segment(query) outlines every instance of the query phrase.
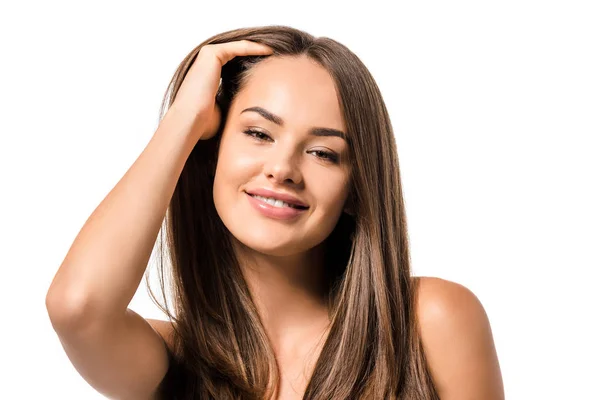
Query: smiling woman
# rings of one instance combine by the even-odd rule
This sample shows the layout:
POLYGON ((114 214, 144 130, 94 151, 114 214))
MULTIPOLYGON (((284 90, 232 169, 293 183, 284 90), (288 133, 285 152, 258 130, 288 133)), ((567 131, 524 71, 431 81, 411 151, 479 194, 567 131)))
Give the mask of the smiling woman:
MULTIPOLYGON (((142 231, 144 220, 137 211, 142 197, 154 222, 143 237, 131 238, 131 230, 96 232, 97 243, 115 240, 111 249, 97 247, 96 258, 79 256, 75 244, 57 277, 48 306, 67 352, 82 375, 101 392, 119 397, 181 399, 502 399, 502 383, 488 321, 482 306, 468 289, 445 280, 411 276, 407 228, 397 150, 390 119, 376 82, 359 58, 341 43, 281 25, 233 30, 211 37, 190 52, 177 69, 163 100, 164 117, 154 139, 119 189, 123 193, 135 193, 119 216, 106 205, 100 220, 113 227, 133 226, 142 231), (126 307, 140 281, 157 227, 164 214, 166 208, 166 234, 171 266, 162 261, 159 275, 164 294, 164 275, 171 276, 174 312, 154 299, 172 321, 145 320, 126 307), (153 197, 159 187, 142 187, 152 176, 163 176, 161 198, 153 197), (117 249, 133 252, 100 264, 98 258, 117 249), (67 291, 74 306, 68 314, 59 306, 67 291), (197 93, 215 86, 209 102, 197 93)), ((91 241, 80 245, 89 254, 91 241)))

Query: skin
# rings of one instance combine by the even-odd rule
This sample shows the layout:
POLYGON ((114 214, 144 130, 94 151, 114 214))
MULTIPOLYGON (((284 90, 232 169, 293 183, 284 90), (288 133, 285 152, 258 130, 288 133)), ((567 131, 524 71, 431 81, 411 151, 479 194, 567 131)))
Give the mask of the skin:
POLYGON ((254 67, 248 82, 232 103, 225 125, 219 151, 213 193, 216 210, 233 237, 235 250, 280 364, 285 379, 296 381, 294 394, 302 391, 309 371, 316 360, 328 322, 323 283, 323 242, 334 228, 343 210, 349 192, 350 168, 341 155, 349 150, 343 138, 313 136, 308 133, 311 127, 323 127, 346 131, 333 80, 325 70, 311 59, 303 57, 270 57, 254 67), (297 220, 285 221, 268 218, 253 209, 244 190, 263 188, 293 194, 310 207, 297 220), (266 119, 257 112, 242 112, 246 107, 262 107, 283 119, 282 127, 266 119), (335 163, 320 152, 333 152, 338 157, 335 163), (251 137, 243 132, 250 128, 262 132, 251 137))
POLYGON ((489 320, 482 304, 474 293, 464 286, 454 282, 438 278, 428 277, 421 277, 418 292, 419 299, 417 312, 424 350, 439 395, 442 400, 504 400, 503 380, 489 320))
MULTIPOLYGON (((436 389, 441 400, 505 400, 502 375, 489 320, 482 304, 473 292, 458 283, 435 277, 419 277, 417 311, 420 332, 427 361, 436 389)), ((283 371, 284 383, 278 399, 301 399, 308 378, 302 375, 312 368, 320 351, 318 346, 306 366, 301 365, 305 360, 288 358, 283 371), (288 378, 288 371, 296 372, 292 379, 288 378)), ((172 328, 168 322, 156 320, 148 320, 172 348, 172 328)))
POLYGON ((283 348, 317 320, 321 320, 326 311, 323 295, 322 274, 323 269, 321 244, 332 231, 340 216, 349 192, 350 167, 341 162, 341 154, 347 150, 346 141, 338 137, 317 137, 309 134, 310 127, 325 127, 344 131, 345 127, 333 81, 322 67, 305 57, 272 57, 255 66, 247 84, 234 100, 227 119, 219 151, 213 192, 216 209, 235 240, 237 254, 252 291, 257 297, 257 302, 267 329, 278 348, 283 348), (292 221, 284 221, 264 217, 252 208, 244 191, 264 187, 293 194, 310 206, 299 218, 292 221), (283 118, 283 127, 267 120, 257 112, 242 112, 245 108, 259 106, 283 118), (320 151, 335 152, 339 162, 328 161, 320 151), (243 132, 249 128, 259 130, 258 138, 249 136, 243 132))
MULTIPOLYGON (((219 152, 213 192, 216 209, 232 236, 236 253, 277 357, 282 377, 277 399, 300 399, 328 332, 328 319, 323 286, 323 242, 333 229, 346 203, 349 191, 351 169, 341 154, 349 149, 343 138, 311 136, 308 132, 313 127, 323 127, 346 131, 333 81, 326 71, 312 60, 302 57, 270 57, 254 67, 247 84, 232 103, 225 126, 219 152), (290 222, 266 218, 251 208, 244 190, 262 187, 294 194, 311 207, 297 219, 290 222), (243 112, 247 107, 262 107, 283 119, 282 127, 255 112, 243 112), (338 163, 325 159, 316 150, 334 152, 338 158, 338 163), (262 132, 251 137, 243 132, 250 128, 262 132)), ((503 384, 489 321, 482 305, 476 296, 464 286, 440 278, 420 277, 417 313, 426 357, 438 392, 443 400, 504 399, 503 384)))

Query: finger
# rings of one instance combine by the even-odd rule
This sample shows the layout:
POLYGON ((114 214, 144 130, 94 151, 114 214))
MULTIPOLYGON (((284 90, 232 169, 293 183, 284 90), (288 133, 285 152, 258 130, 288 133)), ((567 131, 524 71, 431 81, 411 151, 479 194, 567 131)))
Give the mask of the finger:
POLYGON ((222 64, 223 65, 232 59, 237 56, 266 55, 273 54, 273 49, 266 45, 246 40, 241 40, 225 43, 217 44, 214 49, 216 53, 215 54, 222 64))

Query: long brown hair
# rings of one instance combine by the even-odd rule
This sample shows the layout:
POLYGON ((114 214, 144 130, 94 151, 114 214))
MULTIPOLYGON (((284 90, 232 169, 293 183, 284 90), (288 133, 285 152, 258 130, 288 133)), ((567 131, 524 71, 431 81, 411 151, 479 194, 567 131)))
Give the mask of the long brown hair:
MULTIPOLYGON (((335 83, 348 134, 352 171, 352 185, 348 202, 353 212, 343 213, 325 243, 330 319, 330 331, 306 389, 303 399, 438 399, 421 344, 416 313, 416 278, 411 277, 407 227, 396 145, 389 116, 377 84, 363 63, 345 46, 329 38, 319 37, 285 26, 266 26, 232 30, 213 36, 193 49, 178 66, 163 99, 160 119, 171 105, 184 78, 202 46, 244 39, 266 44, 274 49, 273 56, 308 56, 328 71, 335 83)), ((217 95, 217 102, 223 113, 220 129, 213 138, 197 142, 187 161, 176 186, 161 230, 159 276, 162 293, 165 300, 165 275, 171 279, 169 286, 175 314, 157 300, 146 277, 146 284, 153 301, 170 317, 174 331, 174 348, 169 353, 170 367, 161 385, 163 397, 169 399, 271 399, 278 385, 278 369, 274 353, 232 248, 231 236, 216 211, 212 195, 219 143, 231 101, 244 84, 252 67, 266 56, 235 57, 222 68, 222 80, 217 95), (165 234, 171 269, 166 273, 163 257, 165 234)))

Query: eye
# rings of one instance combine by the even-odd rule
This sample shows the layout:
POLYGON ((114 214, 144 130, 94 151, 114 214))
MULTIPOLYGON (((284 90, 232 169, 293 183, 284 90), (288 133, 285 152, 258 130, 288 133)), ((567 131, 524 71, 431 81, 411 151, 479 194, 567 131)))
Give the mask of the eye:
POLYGON ((314 151, 310 151, 310 153, 314 153, 321 154, 317 156, 323 159, 328 160, 332 162, 337 162, 338 159, 336 154, 334 153, 329 152, 320 150, 312 150, 314 151))
POLYGON ((270 138, 269 136, 262 132, 256 130, 248 129, 244 131, 243 132, 243 133, 255 139, 260 141, 264 140, 263 137, 270 138))
MULTIPOLYGON (((327 160, 334 163, 338 163, 338 156, 334 153, 321 150, 313 150, 308 153, 318 153, 317 157, 324 160, 327 160)), ((244 134, 255 139, 255 140, 262 141, 267 140, 264 138, 270 138, 268 135, 260 131, 251 129, 246 129, 248 130, 243 131, 244 134)))

